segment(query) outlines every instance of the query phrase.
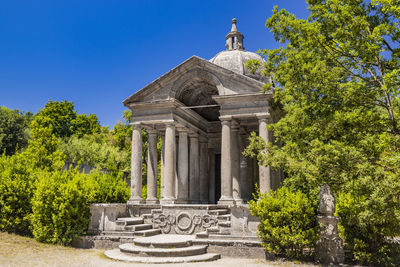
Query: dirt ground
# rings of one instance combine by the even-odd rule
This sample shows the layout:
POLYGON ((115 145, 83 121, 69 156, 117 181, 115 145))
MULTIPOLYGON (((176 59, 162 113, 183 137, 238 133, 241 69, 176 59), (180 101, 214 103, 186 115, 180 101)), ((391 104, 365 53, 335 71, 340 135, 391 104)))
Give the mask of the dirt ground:
POLYGON ((158 266, 156 267, 172 266, 176 267, 180 266, 195 267, 193 266, 210 267, 225 267, 230 266, 235 267, 282 266, 316 266, 292 262, 268 262, 263 260, 228 258, 223 258, 219 260, 211 262, 197 263, 173 264, 138 264, 114 261, 109 259, 104 256, 104 250, 90 249, 79 249, 68 247, 45 244, 40 243, 30 238, 0 232, 0 267, 10 267, 19 266, 23 267, 38 266, 64 267, 69 266, 96 267, 100 267, 104 266, 108 267, 119 266, 123 267, 128 266, 143 267, 158 266))

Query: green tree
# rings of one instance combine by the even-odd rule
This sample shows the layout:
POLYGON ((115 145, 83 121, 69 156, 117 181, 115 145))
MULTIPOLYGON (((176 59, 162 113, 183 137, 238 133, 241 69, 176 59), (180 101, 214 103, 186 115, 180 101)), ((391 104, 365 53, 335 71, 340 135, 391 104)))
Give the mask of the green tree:
MULTIPOLYGON (((315 196, 323 183, 329 183, 336 195, 352 194, 358 208, 350 211, 345 204, 339 205, 338 212, 343 219, 341 223, 341 233, 356 259, 364 262, 382 265, 393 265, 393 252, 387 244, 387 237, 392 237, 400 234, 400 228, 394 226, 400 224, 400 174, 398 170, 400 146, 399 124, 400 98, 400 47, 400 0, 375 0, 371 1, 353 0, 346 1, 332 0, 307 0, 310 16, 305 20, 299 19, 283 9, 274 8, 273 14, 266 24, 282 47, 271 51, 262 51, 263 55, 269 57, 264 67, 264 74, 272 76, 276 86, 267 85, 266 90, 273 89, 275 105, 283 107, 284 115, 280 121, 270 126, 275 135, 277 145, 270 145, 264 152, 265 144, 254 135, 247 150, 248 155, 257 155, 261 163, 283 169, 287 175, 286 184, 315 196)), ((250 61, 248 67, 254 70, 260 66, 260 62, 250 61)))
POLYGON ((100 125, 97 116, 93 114, 91 114, 88 116, 84 114, 78 114, 74 109, 74 103, 66 101, 62 102, 48 100, 50 101, 34 116, 33 121, 36 123, 30 127, 47 127, 51 126, 56 137, 68 137, 74 134, 80 137, 86 134, 96 133, 100 132, 100 125))
POLYGON ((91 114, 88 116, 84 114, 78 114, 75 119, 71 121, 72 133, 77 136, 81 137, 88 134, 100 133, 101 129, 97 116, 95 114, 91 114))
POLYGON ((28 139, 28 132, 27 123, 29 116, 27 117, 21 112, 17 110, 11 110, 5 107, 0 107, 0 153, 4 153, 7 155, 11 155, 16 152, 17 148, 21 149, 26 147, 28 139))

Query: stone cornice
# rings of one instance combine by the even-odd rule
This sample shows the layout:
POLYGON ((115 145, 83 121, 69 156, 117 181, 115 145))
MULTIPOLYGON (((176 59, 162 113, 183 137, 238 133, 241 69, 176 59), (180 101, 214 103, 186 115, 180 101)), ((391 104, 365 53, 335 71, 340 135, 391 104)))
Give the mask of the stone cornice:
POLYGON ((176 80, 185 73, 196 68, 196 67, 204 70, 208 70, 212 72, 226 77, 231 80, 233 80, 237 83, 241 84, 262 90, 264 84, 261 82, 254 79, 241 74, 239 74, 219 66, 212 63, 207 60, 200 58, 196 56, 191 57, 179 65, 160 77, 149 84, 123 101, 123 104, 126 106, 133 102, 139 102, 143 100, 143 98, 166 86, 170 83, 176 80))

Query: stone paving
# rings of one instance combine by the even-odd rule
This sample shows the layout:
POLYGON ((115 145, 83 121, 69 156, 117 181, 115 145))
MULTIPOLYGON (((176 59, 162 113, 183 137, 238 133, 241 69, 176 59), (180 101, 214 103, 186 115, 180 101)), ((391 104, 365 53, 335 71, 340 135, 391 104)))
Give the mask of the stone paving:
POLYGON ((100 267, 115 267, 120 266, 125 267, 129 266, 142 267, 158 266, 156 267, 172 266, 176 267, 185 266, 192 267, 196 266, 207 267, 213 267, 238 266, 242 267, 275 266, 316 266, 292 262, 269 262, 261 260, 237 258, 223 258, 219 260, 211 262, 172 264, 138 264, 115 261, 108 259, 104 256, 104 250, 88 249, 76 249, 69 247, 57 246, 39 243, 30 238, 22 237, 15 235, 0 232, 0 267, 11 267, 44 266, 67 267, 65 266, 100 267))

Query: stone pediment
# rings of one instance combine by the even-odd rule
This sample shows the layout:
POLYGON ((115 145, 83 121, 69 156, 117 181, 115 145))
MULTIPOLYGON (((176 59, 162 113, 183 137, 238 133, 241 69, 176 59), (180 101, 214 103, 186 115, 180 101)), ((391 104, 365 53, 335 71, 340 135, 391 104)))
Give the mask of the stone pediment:
POLYGON ((186 101, 193 102, 197 102, 203 104, 209 104, 198 100, 205 97, 206 94, 210 100, 212 95, 229 95, 255 93, 259 93, 263 88, 263 83, 254 79, 219 66, 197 56, 193 56, 188 59, 179 65, 146 86, 123 101, 123 104, 128 107, 130 103, 164 101, 170 99, 182 99, 193 98, 186 101))

